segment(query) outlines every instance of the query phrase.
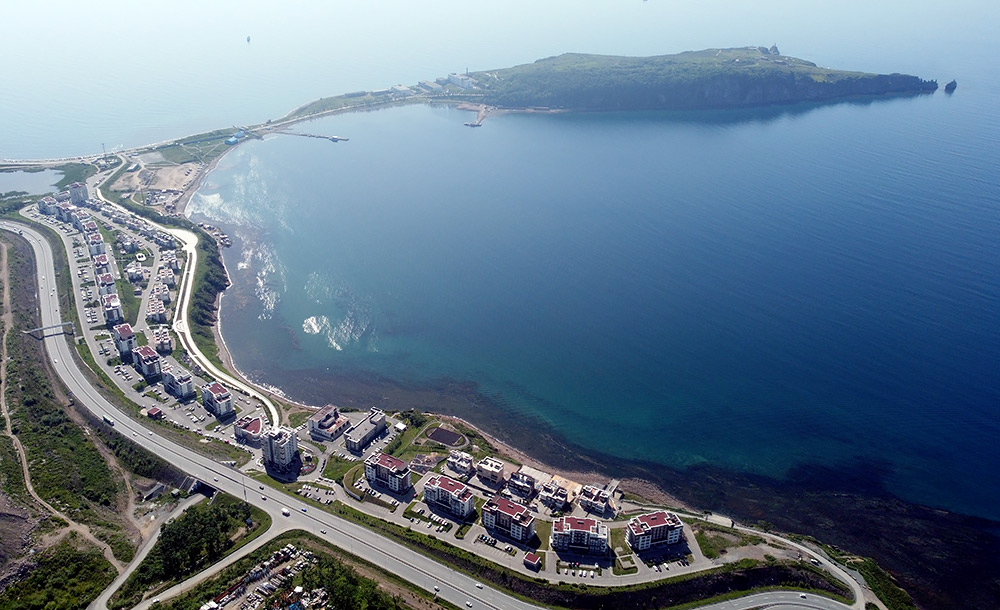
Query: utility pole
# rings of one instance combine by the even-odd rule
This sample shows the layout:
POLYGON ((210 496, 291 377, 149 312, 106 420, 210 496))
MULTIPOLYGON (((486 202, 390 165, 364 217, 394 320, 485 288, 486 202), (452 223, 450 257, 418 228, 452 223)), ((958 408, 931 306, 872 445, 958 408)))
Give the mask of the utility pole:
POLYGON ((106 150, 105 143, 102 142, 102 145, 103 157, 106 157, 107 155, 106 150))

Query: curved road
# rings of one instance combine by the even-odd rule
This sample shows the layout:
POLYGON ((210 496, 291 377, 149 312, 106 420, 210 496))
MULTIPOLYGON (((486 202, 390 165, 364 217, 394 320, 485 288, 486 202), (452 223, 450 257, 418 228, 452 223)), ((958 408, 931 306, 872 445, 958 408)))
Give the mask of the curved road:
MULTIPOLYGON (((328 531, 322 537, 353 554, 393 572, 402 578, 429 591, 438 585, 441 598, 460 607, 525 610, 538 607, 491 588, 476 588, 477 580, 434 561, 402 545, 353 523, 311 507, 295 498, 259 484, 256 480, 163 438, 110 403, 90 384, 73 357, 72 348, 61 333, 45 336, 45 347, 57 374, 74 395, 78 403, 99 417, 109 417, 115 422, 114 429, 146 449, 167 460, 181 470, 235 497, 244 497, 252 504, 266 511, 281 528, 298 528, 320 535, 320 529, 328 531), (281 515, 283 506, 289 508, 290 516, 281 515)), ((3 222, 0 228, 12 231, 22 230, 37 258, 38 293, 43 327, 62 321, 57 296, 53 291, 55 280, 53 252, 48 242, 35 230, 25 225, 3 222)), ((777 592, 761 594, 704 607, 714 610, 739 610, 777 604, 787 607, 843 610, 849 606, 812 594, 803 599, 796 593, 777 592)), ((150 603, 143 603, 136 607, 144 610, 150 603)))
MULTIPOLYGON (((172 327, 191 358, 204 370, 231 389, 239 390, 251 397, 259 400, 268 410, 273 427, 281 424, 279 411, 267 396, 251 385, 220 369, 204 356, 190 334, 187 319, 187 314, 193 290, 193 284, 198 255, 197 250, 198 236, 193 232, 181 229, 171 229, 144 218, 143 221, 156 228, 172 235, 183 244, 182 248, 187 255, 178 287, 178 302, 175 308, 175 317, 172 327)), ((100 180, 87 183, 95 195, 105 204, 127 214, 133 214, 129 210, 104 198, 100 188, 100 180)), ((124 165, 127 161, 123 156, 118 155, 124 165)))
POLYGON ((197 235, 189 231, 178 229, 168 229, 161 227, 180 241, 187 256, 178 290, 178 302, 175 308, 175 320, 172 327, 191 357, 198 363, 200 367, 231 388, 239 390, 260 401, 268 410, 271 417, 271 424, 276 427, 280 425, 281 421, 278 410, 266 396, 251 385, 218 368, 204 356, 190 335, 187 319, 188 310, 193 289, 194 273, 197 263, 197 235))

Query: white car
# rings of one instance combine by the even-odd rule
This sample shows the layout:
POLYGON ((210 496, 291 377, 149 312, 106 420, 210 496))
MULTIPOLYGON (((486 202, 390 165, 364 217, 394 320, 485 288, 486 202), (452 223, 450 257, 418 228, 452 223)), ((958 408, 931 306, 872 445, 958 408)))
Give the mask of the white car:
POLYGON ((476 583, 476 587, 479 589, 483 589, 483 587, 482 583, 476 583))

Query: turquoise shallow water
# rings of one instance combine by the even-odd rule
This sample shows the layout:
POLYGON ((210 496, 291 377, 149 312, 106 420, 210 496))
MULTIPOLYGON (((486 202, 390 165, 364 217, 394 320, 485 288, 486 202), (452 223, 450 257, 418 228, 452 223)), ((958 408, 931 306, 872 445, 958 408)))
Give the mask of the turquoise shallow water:
POLYGON ((229 154, 196 198, 196 210, 228 227, 238 242, 225 256, 235 284, 222 302, 223 332, 240 368, 300 399, 337 400, 337 387, 309 381, 335 375, 370 374, 419 386, 449 379, 472 382, 510 416, 536 419, 583 448, 680 467, 704 462, 781 478, 798 465, 862 463, 887 473, 886 486, 906 499, 997 518, 999 405, 995 368, 1000 359, 1000 287, 996 237, 1000 228, 1000 199, 991 151, 1000 131, 985 96, 937 95, 916 98, 741 113, 503 116, 474 131, 463 127, 465 112, 421 106, 341 116, 300 125, 301 131, 351 137, 345 144, 283 136, 246 144, 229 154))

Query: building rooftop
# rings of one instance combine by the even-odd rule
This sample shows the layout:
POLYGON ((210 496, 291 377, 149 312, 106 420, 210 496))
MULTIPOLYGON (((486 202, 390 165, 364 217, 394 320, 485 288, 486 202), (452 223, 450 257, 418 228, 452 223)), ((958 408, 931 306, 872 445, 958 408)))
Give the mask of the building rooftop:
POLYGON ((375 464, 377 464, 394 472, 401 472, 407 468, 407 464, 401 460, 385 453, 379 453, 369 457, 366 461, 375 464))
POLYGON ((260 434, 263 428, 263 423, 261 417, 252 417, 247 416, 236 422, 236 426, 253 435, 260 434))
POLYGON ((271 429, 267 434, 268 437, 279 443, 291 440, 293 436, 293 431, 282 427, 271 429))
POLYGON ((377 409, 372 409, 368 416, 362 421, 347 431, 348 438, 363 438, 373 431, 378 425, 384 421, 384 413, 377 409), (379 423, 375 423, 377 419, 379 423))
POLYGON ((118 335, 120 339, 125 340, 134 337, 134 332, 129 323, 124 323, 113 327, 114 332, 118 335))
POLYGON ((598 524, 596 520, 589 518, 582 518, 569 516, 565 516, 553 522, 553 530, 557 532, 572 531, 596 531, 598 524))
POLYGON ((490 471, 499 471, 503 469, 504 463, 500 460, 490 456, 486 456, 478 464, 478 466, 485 470, 490 471))
POLYGON ((436 487, 458 497, 463 500, 472 495, 467 486, 444 475, 438 475, 428 480, 425 487, 436 487))
POLYGON ((631 519, 628 526, 636 535, 655 528, 662 527, 681 527, 682 524, 679 518, 675 514, 664 511, 657 511, 657 512, 640 515, 631 519))
POLYGON ((229 396, 229 392, 223 385, 216 381, 214 381, 202 387, 203 392, 208 392, 217 400, 221 399, 223 400, 229 396))
POLYGON ((501 497, 492 497, 484 508, 487 509, 495 507, 497 511, 505 514, 518 521, 526 524, 534 518, 528 513, 528 509, 524 506, 501 497))
POLYGON ((146 362, 158 359, 159 357, 155 350, 147 345, 139 346, 134 350, 135 355, 140 358, 144 362, 146 362))
POLYGON ((338 407, 332 405, 327 405, 320 409, 309 418, 309 423, 324 429, 329 428, 336 422, 340 415, 338 407))

